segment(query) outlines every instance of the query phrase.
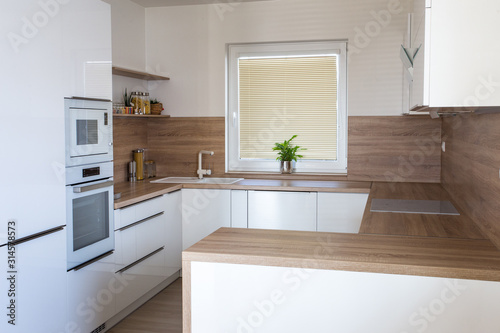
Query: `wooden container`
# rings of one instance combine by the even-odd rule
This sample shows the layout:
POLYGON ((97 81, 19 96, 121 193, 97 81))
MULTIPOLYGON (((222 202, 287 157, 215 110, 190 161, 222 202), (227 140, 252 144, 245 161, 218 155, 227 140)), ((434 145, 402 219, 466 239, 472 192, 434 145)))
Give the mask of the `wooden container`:
POLYGON ((163 107, 162 103, 157 103, 155 104, 151 104, 150 106, 151 114, 156 115, 160 115, 163 109, 163 107))

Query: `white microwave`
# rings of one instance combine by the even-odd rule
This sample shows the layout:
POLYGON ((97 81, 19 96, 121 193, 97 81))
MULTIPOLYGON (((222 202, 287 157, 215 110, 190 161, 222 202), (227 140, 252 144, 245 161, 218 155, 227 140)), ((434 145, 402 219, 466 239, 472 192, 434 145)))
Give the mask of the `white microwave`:
POLYGON ((111 161, 113 157, 112 107, 112 102, 108 100, 103 100, 72 97, 74 98, 65 98, 66 146, 66 167, 111 161))

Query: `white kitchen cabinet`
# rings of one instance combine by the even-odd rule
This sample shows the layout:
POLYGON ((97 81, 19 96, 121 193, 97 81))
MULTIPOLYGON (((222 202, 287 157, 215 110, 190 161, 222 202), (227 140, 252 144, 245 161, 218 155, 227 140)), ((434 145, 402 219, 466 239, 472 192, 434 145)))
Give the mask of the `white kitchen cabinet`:
POLYGON ((248 202, 247 197, 249 192, 245 190, 231 190, 231 227, 236 228, 248 228, 248 215, 247 217, 248 209, 248 202))
POLYGON ((112 51, 111 28, 111 10, 110 5, 102 1, 95 1, 81 0, 79 1, 65 1, 65 5, 61 5, 64 28, 62 32, 63 39, 64 67, 66 68, 63 79, 66 84, 64 88, 66 97, 76 96, 112 100, 112 51))
POLYGON ((221 227, 230 227, 231 223, 230 204, 230 190, 212 189, 182 189, 182 245, 183 251, 221 227))
POLYGON ((474 106, 486 107, 493 106, 500 106, 500 91, 499 87, 500 69, 498 65, 498 54, 500 54, 500 43, 496 42, 500 28, 500 2, 487 0, 469 1, 443 0, 416 0, 414 4, 413 30, 415 38, 412 43, 414 47, 422 46, 414 61, 414 80, 410 106, 451 107, 474 106))
POLYGON ((358 233, 361 223, 368 197, 368 194, 356 193, 326 193, 320 192, 318 195, 318 202, 317 231, 322 232, 358 233))
POLYGON ((182 266, 182 218, 181 214, 182 200, 182 196, 181 191, 176 191, 164 195, 165 201, 166 229, 166 254, 165 252, 166 260, 167 277, 173 275, 180 270, 182 266))
POLYGON ((20 244, 15 246, 15 262, 11 262, 14 266, 10 267, 8 261, 9 250, 7 245, 0 247, 0 267, 2 274, 0 281, 0 297, 2 312, 0 323, 0 332, 24 333, 29 332, 66 332, 67 324, 66 315, 67 311, 66 300, 66 232, 63 228, 58 231, 20 244), (15 300, 15 317, 9 317, 11 300, 15 300), (16 272, 13 287, 8 279, 11 275, 11 270, 16 272), (15 318, 15 326, 7 322, 15 318))
MULTIPOLYGON (((114 254, 112 253, 78 270, 72 270, 67 273, 68 295, 68 301, 67 305, 68 311, 68 323, 73 328, 70 332, 92 332, 100 327, 115 314, 116 298, 121 292, 128 282, 125 280, 120 280, 114 276, 115 267, 114 254)), ((56 313, 52 311, 48 318, 54 318, 56 313)), ((42 332, 39 328, 36 332, 42 332)), ((46 317, 44 320, 48 321, 46 317)))
POLYGON ((160 247, 160 248, 122 268, 121 270, 116 272, 114 279, 123 283, 123 288, 116 295, 116 313, 118 313, 137 300, 166 279, 165 254, 165 246, 160 247))
POLYGON ((121 311, 166 279, 169 275, 166 264, 167 222, 166 201, 164 196, 160 196, 122 209, 115 210, 115 227, 118 226, 115 232, 115 244, 116 248, 115 261, 115 278, 120 281, 126 281, 126 284, 116 296, 116 314, 121 311))
POLYGON ((293 230, 304 231, 316 231, 316 203, 317 193, 313 192, 292 192, 270 191, 248 191, 248 228, 265 229, 293 230))

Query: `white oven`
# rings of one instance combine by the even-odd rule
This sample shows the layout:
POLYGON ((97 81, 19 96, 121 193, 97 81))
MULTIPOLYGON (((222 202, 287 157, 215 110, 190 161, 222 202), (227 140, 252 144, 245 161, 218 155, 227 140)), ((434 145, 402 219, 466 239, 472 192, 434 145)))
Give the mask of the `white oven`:
POLYGON ((66 168, 67 190, 67 265, 68 272, 111 252, 114 248, 113 197, 113 162, 107 162, 66 168))
POLYGON ((94 163, 113 161, 112 105, 111 101, 75 97, 73 98, 65 98, 66 144, 66 167, 94 163))

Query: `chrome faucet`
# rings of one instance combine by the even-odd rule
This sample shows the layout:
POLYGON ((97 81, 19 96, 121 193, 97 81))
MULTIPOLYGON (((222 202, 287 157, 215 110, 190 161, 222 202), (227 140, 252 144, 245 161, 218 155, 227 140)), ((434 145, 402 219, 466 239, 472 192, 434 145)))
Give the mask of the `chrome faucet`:
POLYGON ((197 172, 199 179, 203 179, 203 175, 211 175, 211 171, 210 169, 206 169, 206 170, 202 168, 202 155, 205 154, 210 155, 214 155, 214 152, 212 151, 207 151, 203 150, 198 153, 198 168, 197 172))

